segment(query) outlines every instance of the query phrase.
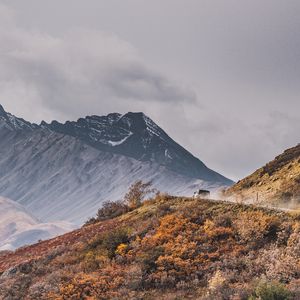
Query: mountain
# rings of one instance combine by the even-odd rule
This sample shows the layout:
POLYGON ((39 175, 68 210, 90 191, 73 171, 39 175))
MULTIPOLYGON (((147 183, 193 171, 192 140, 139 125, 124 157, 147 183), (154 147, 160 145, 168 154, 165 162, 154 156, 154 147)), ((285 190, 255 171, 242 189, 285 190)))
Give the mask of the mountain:
POLYGON ((300 270, 299 237, 299 221, 296 216, 282 211, 249 205, 211 200, 175 197, 160 195, 149 201, 145 202, 141 207, 117 217, 86 226, 64 235, 10 252, 0 253, 0 299, 37 299, 41 300, 58 299, 160 299, 164 300, 187 299, 217 300, 226 299, 300 299, 299 276, 300 270))
POLYGON ((76 122, 68 122, 61 124, 55 121, 50 124, 43 122, 39 125, 33 124, 8 113, 0 107, 0 195, 14 200, 21 204, 32 213, 44 222, 60 220, 66 220, 79 224, 95 213, 96 208, 100 207, 102 202, 106 200, 118 200, 124 195, 130 184, 137 180, 152 181, 154 186, 160 190, 174 194, 191 194, 196 189, 201 187, 214 190, 222 186, 231 184, 230 180, 209 169, 201 162, 168 137, 166 133, 142 113, 113 114, 103 117, 92 116, 80 119, 76 122), (190 166, 192 171, 187 176, 190 166))
POLYGON ((148 117, 142 113, 134 113, 130 112, 124 115, 116 113, 110 114, 106 116, 91 116, 79 119, 77 122, 67 122, 64 124, 55 121, 50 124, 43 122, 42 125, 56 132, 72 136, 102 151, 124 155, 135 159, 139 161, 157 163, 176 173, 193 178, 198 178, 206 181, 223 183, 227 185, 233 182, 206 167, 203 163, 169 137, 163 130, 148 117))
POLYGON ((42 223, 30 214, 26 209, 16 202, 0 197, 0 250, 11 250, 27 244, 31 244, 37 242, 42 239, 48 239, 62 234, 73 229, 75 227, 66 222, 46 223, 42 223))
POLYGON ((300 203, 300 143, 298 145, 285 151, 270 162, 247 177, 241 180, 231 187, 224 193, 228 196, 237 196, 245 200, 256 200, 270 202, 284 202, 282 203, 292 202, 295 204, 300 203))

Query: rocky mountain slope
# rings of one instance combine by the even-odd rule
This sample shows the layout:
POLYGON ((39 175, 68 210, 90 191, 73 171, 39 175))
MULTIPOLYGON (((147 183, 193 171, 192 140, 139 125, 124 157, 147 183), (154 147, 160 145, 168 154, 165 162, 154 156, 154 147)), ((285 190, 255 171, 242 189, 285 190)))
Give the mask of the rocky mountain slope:
POLYGON ((198 178, 205 181, 216 182, 227 184, 233 183, 224 177, 208 168, 199 160, 169 137, 163 130, 148 117, 142 113, 130 113, 123 115, 115 113, 104 116, 92 116, 80 119, 76 122, 67 122, 63 124, 55 121, 50 124, 42 123, 43 126, 57 132, 75 137, 100 150, 123 155, 133 158, 140 161, 157 163, 179 174, 193 178, 198 178))
POLYGON ((45 240, 62 234, 75 228, 67 222, 45 223, 42 223, 28 212, 26 209, 16 202, 0 197, 0 250, 11 250, 27 244, 35 243, 42 239, 45 240))
POLYGON ((241 180, 231 187, 224 193, 228 196, 235 196, 245 200, 266 202, 291 204, 298 205, 300 202, 300 143, 298 145, 285 151, 270 162, 247 177, 241 180))
POLYGON ((40 125, 33 124, 7 113, 0 107, 0 195, 4 196, 20 203, 41 220, 46 221, 66 220, 80 224, 95 212, 96 208, 100 207, 103 201, 120 199, 126 192, 130 184, 137 180, 152 181, 154 186, 160 190, 174 194, 190 194, 197 188, 201 187, 213 190, 225 185, 230 185, 231 181, 209 169, 201 162, 168 137, 163 131, 148 118, 142 114, 134 114, 130 113, 123 116, 116 114, 112 114, 105 117, 88 117, 77 122, 68 122, 64 125, 54 122, 48 125, 44 122, 40 125), (194 171, 187 175, 189 165, 194 171))

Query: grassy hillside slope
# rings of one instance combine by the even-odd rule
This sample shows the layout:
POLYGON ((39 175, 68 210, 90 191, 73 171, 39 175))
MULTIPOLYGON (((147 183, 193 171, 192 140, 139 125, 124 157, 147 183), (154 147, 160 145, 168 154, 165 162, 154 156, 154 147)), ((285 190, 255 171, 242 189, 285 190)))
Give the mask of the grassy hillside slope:
POLYGON ((14 252, 2 253, 0 257, 0 299, 230 299, 295 299, 300 299, 300 216, 272 210, 225 202, 158 195, 154 199, 146 201, 141 207, 114 219, 99 222, 51 240, 41 242, 35 245, 24 247, 14 252), (274 295, 278 298, 266 298, 266 295, 274 295))
POLYGON ((254 173, 240 181, 226 191, 226 196, 235 196, 243 199, 257 201, 257 197, 259 201, 288 203, 293 202, 294 205, 300 204, 300 144, 295 147, 289 149, 261 168, 255 171, 254 173))

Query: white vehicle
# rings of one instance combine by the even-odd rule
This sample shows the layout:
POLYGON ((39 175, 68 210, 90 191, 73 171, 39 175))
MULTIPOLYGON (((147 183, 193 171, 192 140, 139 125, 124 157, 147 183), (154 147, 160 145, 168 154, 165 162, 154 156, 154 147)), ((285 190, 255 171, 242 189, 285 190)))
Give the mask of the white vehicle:
POLYGON ((200 190, 195 191, 193 195, 193 198, 209 198, 210 196, 210 191, 206 190, 198 189, 200 190))

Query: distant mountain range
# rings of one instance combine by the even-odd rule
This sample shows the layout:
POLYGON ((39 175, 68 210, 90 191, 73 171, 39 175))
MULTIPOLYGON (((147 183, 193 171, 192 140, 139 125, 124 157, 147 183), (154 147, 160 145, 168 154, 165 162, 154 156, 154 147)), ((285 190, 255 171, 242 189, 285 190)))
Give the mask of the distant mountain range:
POLYGON ((254 173, 239 181, 224 193, 228 196, 234 196, 247 201, 256 201, 256 200, 264 202, 283 204, 289 204, 300 205, 300 143, 298 145, 292 148, 288 149, 264 166, 255 171, 254 173))
POLYGON ((30 244, 56 236, 72 230, 75 227, 65 221, 50 223, 42 223, 29 213, 26 209, 16 202, 0 197, 0 251, 5 250, 12 250, 26 244, 30 244))
POLYGON ((80 119, 76 122, 68 122, 64 124, 54 121, 49 124, 43 121, 40 125, 30 123, 7 112, 0 105, 0 195, 11 199, 21 204, 29 211, 43 221, 66 220, 80 224, 95 213, 103 201, 120 199, 127 190, 130 184, 137 180, 152 181, 154 186, 164 192, 178 195, 183 194, 190 195, 196 188, 205 188, 214 190, 222 186, 230 186, 233 182, 212 170, 173 140, 156 124, 148 117, 141 113, 128 113, 123 115, 115 113, 100 117, 92 116, 80 119))

